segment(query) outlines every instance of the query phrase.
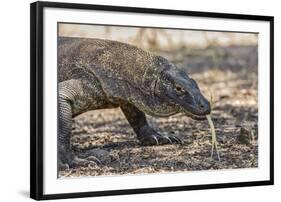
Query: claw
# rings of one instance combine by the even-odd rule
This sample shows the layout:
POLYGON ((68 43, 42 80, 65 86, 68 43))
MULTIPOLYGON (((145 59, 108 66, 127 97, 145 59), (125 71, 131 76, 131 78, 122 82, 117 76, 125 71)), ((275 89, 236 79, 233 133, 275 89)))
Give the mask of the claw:
POLYGON ((172 140, 167 136, 162 136, 170 142, 170 144, 172 144, 172 140))
POLYGON ((154 135, 152 135, 152 136, 156 142, 157 145, 159 145, 159 142, 156 136, 154 135))
POLYGON ((177 137, 176 138, 180 144, 183 144, 185 142, 181 141, 183 140, 177 137))
POLYGON ((94 162, 99 164, 103 164, 102 163, 97 157, 93 156, 90 156, 85 159, 91 162, 94 162))
POLYGON ((170 137, 175 140, 176 143, 183 144, 183 141, 179 138, 175 136, 170 137))
POLYGON ((84 159, 78 158, 80 157, 75 156, 72 162, 73 166, 84 166, 88 164, 90 162, 84 159))

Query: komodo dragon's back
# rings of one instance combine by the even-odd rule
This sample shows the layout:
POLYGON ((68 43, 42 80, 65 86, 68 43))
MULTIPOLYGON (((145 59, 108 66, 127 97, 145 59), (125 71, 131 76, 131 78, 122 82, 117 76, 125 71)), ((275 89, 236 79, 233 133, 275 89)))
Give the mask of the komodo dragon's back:
POLYGON ((142 81, 142 77, 148 69, 148 68, 153 66, 156 61, 154 56, 147 52, 141 49, 131 45, 115 41, 98 39, 76 38, 60 37, 58 42, 59 44, 59 81, 67 80, 71 78, 71 72, 76 68, 86 68, 94 73, 98 75, 102 72, 107 74, 107 76, 117 79, 124 80, 131 82, 136 82, 136 84, 140 85, 142 81))
POLYGON ((59 40, 59 81, 62 81, 70 79, 77 68, 82 69, 94 75, 99 81, 109 100, 119 99, 118 100, 126 98, 126 101, 132 102, 138 107, 144 107, 148 101, 152 102, 146 98, 152 95, 151 93, 157 79, 164 66, 158 65, 158 63, 165 63, 164 58, 157 56, 155 56, 137 47, 127 44, 115 41, 98 39, 74 38, 69 38, 61 37, 59 40))

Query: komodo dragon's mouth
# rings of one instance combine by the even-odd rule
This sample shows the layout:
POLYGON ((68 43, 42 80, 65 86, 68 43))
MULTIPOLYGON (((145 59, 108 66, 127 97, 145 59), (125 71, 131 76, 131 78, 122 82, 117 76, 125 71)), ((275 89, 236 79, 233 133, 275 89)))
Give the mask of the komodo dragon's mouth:
POLYGON ((211 110, 211 107, 207 99, 203 97, 204 96, 200 94, 196 94, 196 98, 197 99, 194 98, 195 96, 191 96, 187 97, 189 99, 182 99, 172 94, 168 96, 172 101, 175 105, 179 106, 181 110, 180 111, 184 113, 188 116, 196 120, 204 120, 206 119, 206 115, 210 114, 211 110))
POLYGON ((184 113, 188 116, 195 120, 206 120, 206 115, 211 113, 208 111, 203 112, 197 109, 192 106, 188 106, 188 110, 183 108, 184 113))
POLYGON ((195 120, 206 120, 206 115, 196 115, 189 112, 185 112, 188 116, 195 120))

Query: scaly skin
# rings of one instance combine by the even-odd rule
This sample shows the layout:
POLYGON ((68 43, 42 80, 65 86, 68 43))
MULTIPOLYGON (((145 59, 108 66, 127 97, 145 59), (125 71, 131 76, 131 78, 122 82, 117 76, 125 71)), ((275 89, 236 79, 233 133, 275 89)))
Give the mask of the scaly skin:
POLYGON ((187 76, 185 72, 179 70, 171 63, 161 56, 156 56, 134 46, 127 44, 115 41, 96 39, 72 38, 59 37, 59 52, 58 65, 59 93, 58 99, 59 113, 58 155, 59 165, 67 164, 71 167, 86 161, 75 156, 71 148, 70 141, 72 118, 80 114, 90 110, 120 107, 137 135, 139 140, 142 145, 152 145, 174 143, 181 143, 180 139, 172 135, 164 136, 158 133, 148 125, 145 114, 160 117, 166 117, 177 113, 182 112, 195 119, 204 119, 206 114, 210 113, 210 104, 202 95, 195 81, 187 76))

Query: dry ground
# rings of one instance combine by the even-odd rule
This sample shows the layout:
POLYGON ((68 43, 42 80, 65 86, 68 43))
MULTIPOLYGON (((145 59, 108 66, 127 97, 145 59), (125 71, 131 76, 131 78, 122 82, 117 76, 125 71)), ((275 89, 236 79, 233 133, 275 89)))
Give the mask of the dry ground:
POLYGON ((169 59, 189 73, 198 83, 203 93, 212 102, 212 117, 215 125, 220 152, 221 162, 216 158, 210 158, 211 152, 211 138, 210 131, 207 121, 196 121, 181 114, 165 118, 148 117, 150 124, 162 134, 173 134, 179 137, 184 141, 184 145, 140 146, 135 134, 119 108, 113 109, 91 111, 74 118, 72 144, 77 151, 82 150, 93 149, 101 163, 93 163, 72 169, 59 170, 59 177, 71 177, 105 175, 114 175, 140 173, 146 173, 180 171, 219 169, 250 168, 258 166, 258 136, 257 123, 258 119, 257 80, 257 47, 251 46, 249 47, 229 47, 225 48, 213 47, 202 50, 190 49, 159 53, 169 59))

